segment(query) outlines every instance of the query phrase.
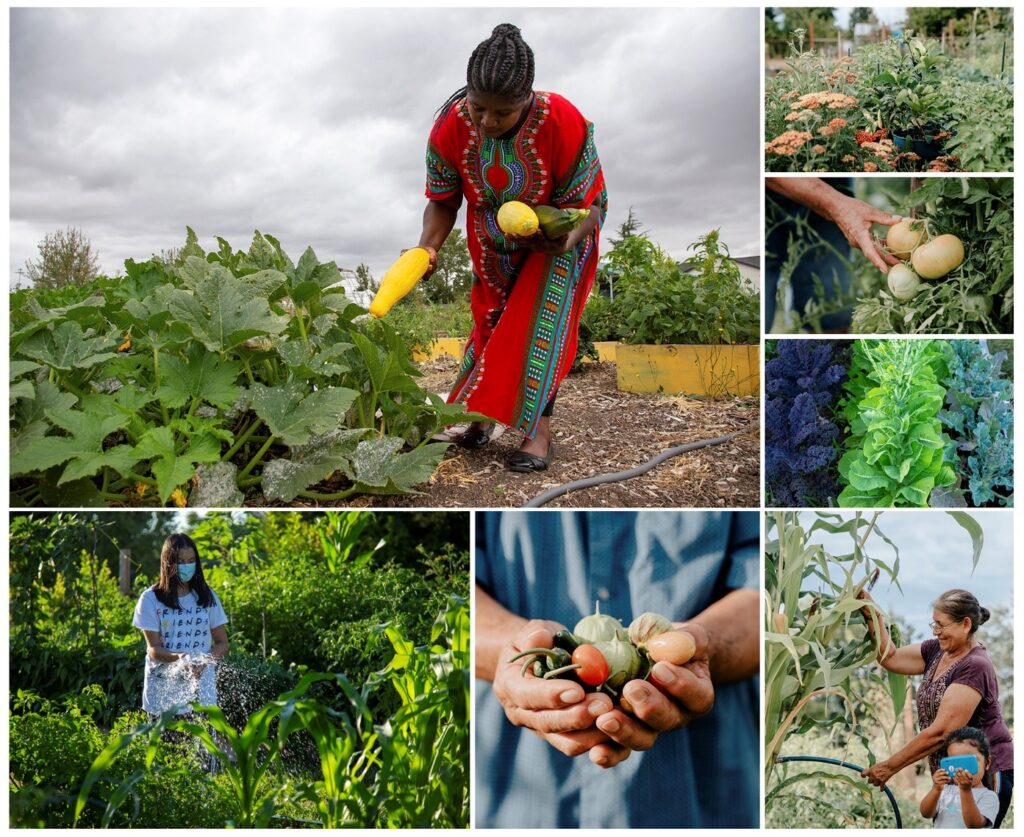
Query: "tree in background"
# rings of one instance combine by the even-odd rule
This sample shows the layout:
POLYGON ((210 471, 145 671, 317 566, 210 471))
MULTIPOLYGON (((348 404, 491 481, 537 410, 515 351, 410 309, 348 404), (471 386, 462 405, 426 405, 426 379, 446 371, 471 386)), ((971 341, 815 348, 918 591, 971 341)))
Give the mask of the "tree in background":
POLYGON ((454 229, 439 251, 436 270, 419 284, 419 288, 430 303, 450 303, 462 299, 468 299, 472 280, 472 271, 469 250, 461 230, 454 229))
POLYGON ((983 32, 990 29, 1003 30, 1012 28, 1012 19, 1009 14, 1010 10, 997 8, 985 9, 970 7, 916 7, 908 9, 907 27, 922 36, 939 38, 950 20, 955 21, 954 28, 956 35, 969 35, 973 32, 983 32))
POLYGON ((91 244, 82 231, 75 227, 68 227, 45 236, 42 242, 38 245, 39 259, 35 261, 29 260, 25 262, 25 274, 36 288, 47 289, 54 289, 72 285, 81 287, 98 276, 98 254, 92 252, 91 244))
POLYGON ((852 39, 856 24, 861 23, 870 23, 874 21, 874 15, 873 10, 869 7, 854 7, 851 11, 849 19, 849 24, 847 33, 852 39))
POLYGON ((835 9, 831 7, 813 8, 814 7, 800 8, 789 7, 782 10, 783 16, 783 31, 787 37, 791 37, 793 32, 797 29, 802 29, 814 33, 815 39, 827 38, 834 40, 837 30, 834 20, 835 9))
POLYGON ((355 288, 356 291, 363 292, 370 294, 375 294, 379 288, 380 282, 375 280, 370 271, 369 266, 364 263, 360 263, 355 270, 356 281, 355 288))

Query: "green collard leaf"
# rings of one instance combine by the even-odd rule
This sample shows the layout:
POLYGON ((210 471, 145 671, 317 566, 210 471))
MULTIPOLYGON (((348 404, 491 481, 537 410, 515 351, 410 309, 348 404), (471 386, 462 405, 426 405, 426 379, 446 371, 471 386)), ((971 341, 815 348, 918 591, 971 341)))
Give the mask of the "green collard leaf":
POLYGON ((392 437, 359 442, 348 475, 360 490, 370 493, 389 494, 413 492, 415 486, 428 480, 445 454, 447 446, 426 444, 407 453, 399 453, 404 440, 392 437))
POLYGON ((966 512, 956 511, 949 511, 948 514, 963 528, 967 531, 972 540, 973 553, 972 556, 972 571, 976 567, 981 555, 981 552, 984 545, 984 533, 982 527, 973 516, 966 512))
POLYGON ((185 359, 170 355, 161 355, 160 360, 161 384, 157 391, 157 397, 169 407, 179 408, 195 398, 221 408, 228 408, 237 400, 242 390, 237 381, 243 366, 239 361, 224 360, 206 351, 200 345, 193 345, 185 359))
POLYGON ((260 418, 264 420, 274 436, 289 445, 301 445, 307 443, 312 435, 336 429, 343 423, 345 414, 359 393, 354 390, 340 387, 331 387, 310 392, 304 384, 296 381, 270 389, 258 383, 252 385, 249 390, 252 407, 260 418))
POLYGON ((308 444, 295 446, 290 450, 290 459, 276 459, 267 463, 262 472, 262 487, 265 497, 269 500, 291 501, 310 486, 320 482, 335 472, 346 468, 355 452, 357 441, 368 432, 370 428, 338 429, 311 437, 308 444))
POLYGON ((211 352, 222 353, 252 337, 278 334, 286 328, 287 320, 273 314, 266 299, 254 296, 249 288, 221 265, 208 265, 209 271, 198 283, 193 292, 178 289, 170 296, 168 304, 171 310, 211 352))
POLYGON ((865 491, 872 491, 884 488, 889 484, 890 480, 859 458, 855 458, 849 465, 848 477, 851 487, 865 491))
POLYGON ((89 336, 77 322, 65 321, 56 326, 53 332, 40 332, 25 340, 16 352, 25 357, 31 358, 59 371, 70 371, 74 369, 86 369, 116 356, 114 341, 117 338, 111 335, 99 336, 89 336))

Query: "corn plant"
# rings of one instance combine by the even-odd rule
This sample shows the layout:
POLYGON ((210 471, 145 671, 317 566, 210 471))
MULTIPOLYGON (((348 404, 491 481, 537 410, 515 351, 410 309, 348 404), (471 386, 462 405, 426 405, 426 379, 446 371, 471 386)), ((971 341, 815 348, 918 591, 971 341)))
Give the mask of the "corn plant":
MULTIPOLYGON (((875 603, 858 597, 868 583, 883 574, 899 587, 899 548, 878 527, 881 512, 848 516, 820 512, 806 529, 799 514, 781 512, 768 515, 765 569, 765 759, 766 802, 794 778, 773 781, 775 765, 787 738, 816 728, 832 732, 841 728, 864 743, 871 763, 875 761, 864 721, 880 721, 874 705, 881 686, 891 698, 893 719, 900 717, 907 691, 906 677, 878 671, 874 664, 880 643, 901 644, 901 636, 888 618, 889 633, 880 631, 882 613, 875 603), (851 552, 835 556, 811 541, 816 532, 849 535, 851 552), (869 554, 865 547, 872 536, 879 538, 895 553, 891 564, 869 554), (873 619, 873 634, 867 630, 866 618, 873 619)), ((948 512, 972 536, 974 565, 979 559, 984 535, 978 523, 965 512, 948 512)), ((842 780, 864 791, 853 777, 843 776, 842 780)))

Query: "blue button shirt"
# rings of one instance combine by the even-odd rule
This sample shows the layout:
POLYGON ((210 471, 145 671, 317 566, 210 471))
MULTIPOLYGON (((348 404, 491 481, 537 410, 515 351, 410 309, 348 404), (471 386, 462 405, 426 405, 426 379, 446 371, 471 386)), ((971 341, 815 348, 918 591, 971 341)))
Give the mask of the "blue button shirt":
MULTIPOLYGON (((584 756, 568 757, 528 730, 511 725, 487 681, 478 680, 474 724, 476 741, 475 826, 480 828, 527 827, 757 827, 759 815, 758 681, 751 680, 717 688, 713 711, 683 729, 661 734, 650 751, 635 753, 611 769, 600 769, 584 756)), ((509 611, 528 618, 553 619, 571 628, 600 602, 602 612, 618 617, 625 626, 643 611, 656 611, 676 621, 692 618, 734 588, 759 589, 759 520, 755 512, 554 512, 484 512, 477 516, 476 581, 509 611)))

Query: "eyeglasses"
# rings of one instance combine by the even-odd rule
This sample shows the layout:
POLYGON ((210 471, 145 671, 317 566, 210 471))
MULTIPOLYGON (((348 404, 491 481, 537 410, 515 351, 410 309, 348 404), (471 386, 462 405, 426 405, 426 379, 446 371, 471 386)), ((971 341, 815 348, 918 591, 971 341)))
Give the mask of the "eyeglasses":
POLYGON ((955 623, 948 623, 944 624, 936 621, 932 621, 929 625, 933 633, 939 632, 955 623))

